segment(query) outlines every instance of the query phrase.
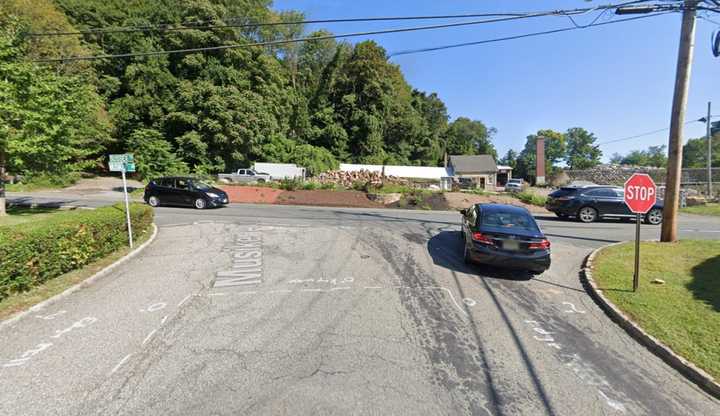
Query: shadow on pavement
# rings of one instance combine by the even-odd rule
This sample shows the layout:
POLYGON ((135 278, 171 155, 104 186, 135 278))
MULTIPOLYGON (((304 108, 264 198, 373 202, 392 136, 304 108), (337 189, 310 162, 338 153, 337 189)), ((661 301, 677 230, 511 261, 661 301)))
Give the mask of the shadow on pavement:
MULTIPOLYGON (((127 190, 129 194, 130 193, 134 191, 140 189, 144 189, 141 187, 127 186, 127 190)), ((114 192, 124 192, 124 191, 123 187, 113 187, 112 190, 114 192)))
MULTIPOLYGON (((553 416, 556 412, 552 404, 534 365, 526 349, 505 309, 496 296, 495 290, 488 282, 488 278, 506 280, 530 280, 533 276, 527 272, 511 270, 505 270, 491 267, 466 265, 462 258, 462 243, 460 231, 441 231, 440 233, 431 237, 427 244, 428 251, 435 264, 450 270, 454 280, 455 288, 463 299, 467 296, 458 277, 458 272, 474 275, 491 298, 516 346, 532 383, 536 394, 545 410, 545 414, 553 416)), ((472 314, 467 305, 463 303, 463 307, 469 319, 474 336, 484 358, 485 355, 482 339, 478 331, 478 326, 472 314)), ((505 400, 497 396, 497 393, 493 387, 491 400, 495 413, 503 414, 501 406, 505 400)), ((489 382, 493 385, 492 374, 488 371, 489 382)))
POLYGON ((720 312, 720 279, 718 279, 718 273, 720 270, 720 255, 707 260, 692 268, 692 281, 685 286, 692 291, 695 298, 703 301, 713 307, 716 312, 720 312))
POLYGON ((8 198, 6 204, 9 209, 14 208, 25 208, 42 209, 46 209, 50 210, 59 208, 75 201, 71 200, 54 200, 50 201, 38 202, 31 197, 18 197, 14 198, 8 198))

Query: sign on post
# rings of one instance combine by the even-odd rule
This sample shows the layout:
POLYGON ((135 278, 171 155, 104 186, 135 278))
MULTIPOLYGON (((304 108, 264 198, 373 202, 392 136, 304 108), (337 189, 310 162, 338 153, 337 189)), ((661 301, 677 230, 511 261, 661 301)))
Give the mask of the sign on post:
POLYGON ((635 260, 633 280, 633 291, 637 290, 639 283, 639 261, 640 239, 640 225, 643 214, 646 214, 655 204, 657 200, 657 188, 653 180, 649 175, 641 173, 634 173, 631 178, 627 180, 624 186, 624 201, 630 211, 636 214, 636 230, 635 253, 635 260))
POLYGON ((134 156, 131 154, 111 154, 109 157, 109 167, 110 171, 121 171, 122 176, 125 204, 127 227, 128 225, 129 246, 133 249, 133 239, 130 214, 129 209, 129 201, 126 180, 126 172, 135 172, 135 167, 134 156))

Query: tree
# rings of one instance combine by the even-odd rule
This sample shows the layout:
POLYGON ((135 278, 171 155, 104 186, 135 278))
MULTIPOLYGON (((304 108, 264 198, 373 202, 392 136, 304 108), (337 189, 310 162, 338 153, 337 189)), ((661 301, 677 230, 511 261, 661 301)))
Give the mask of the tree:
POLYGON ((509 166, 514 169, 516 168, 517 164, 518 155, 517 152, 512 149, 509 149, 505 155, 504 157, 499 160, 499 164, 507 166, 509 166))
POLYGON ((638 166, 661 167, 665 167, 667 163, 666 145, 662 145, 660 146, 651 146, 646 150, 635 150, 630 152, 625 156, 615 153, 611 159, 611 163, 626 165, 638 166))
MULTIPOLYGON (((707 139, 704 137, 701 138, 689 139, 683 147, 683 168, 703 168, 707 166, 707 139)), ((712 167, 720 167, 720 134, 715 134, 712 138, 712 158, 711 163, 712 167)))
POLYGON ((535 134, 527 136, 525 146, 518 156, 514 176, 523 178, 534 181, 536 169, 536 145, 538 136, 544 137, 546 168, 546 173, 549 175, 553 174, 556 168, 556 164, 560 162, 566 155, 566 151, 565 136, 561 133, 549 129, 540 130, 535 134))
POLYGON ((482 122, 463 117, 460 117, 449 124, 446 135, 447 145, 447 153, 450 155, 469 155, 488 154, 497 160, 497 152, 491 141, 492 136, 495 132, 495 128, 487 128, 482 122))
POLYGON ((567 148, 565 160, 571 170, 580 170, 590 168, 600 164, 600 159, 602 155, 602 151, 595 145, 596 137, 591 133, 582 128, 577 127, 568 129, 565 135, 565 139, 567 148))

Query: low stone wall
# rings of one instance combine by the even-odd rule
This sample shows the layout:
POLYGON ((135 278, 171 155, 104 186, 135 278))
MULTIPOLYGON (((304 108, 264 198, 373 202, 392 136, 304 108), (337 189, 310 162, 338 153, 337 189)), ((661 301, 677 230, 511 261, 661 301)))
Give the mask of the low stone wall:
MULTIPOLYGON (((594 168, 583 170, 569 170, 564 172, 563 179, 569 183, 577 181, 584 181, 598 184, 622 186, 634 173, 646 173, 660 186, 664 185, 666 178, 666 169, 662 168, 624 166, 612 165, 601 165, 594 168)), ((707 169, 683 169, 681 178, 682 188, 692 189, 700 193, 705 193, 707 188, 707 169)), ((713 168, 712 173, 714 185, 714 193, 720 189, 720 168, 713 168)))

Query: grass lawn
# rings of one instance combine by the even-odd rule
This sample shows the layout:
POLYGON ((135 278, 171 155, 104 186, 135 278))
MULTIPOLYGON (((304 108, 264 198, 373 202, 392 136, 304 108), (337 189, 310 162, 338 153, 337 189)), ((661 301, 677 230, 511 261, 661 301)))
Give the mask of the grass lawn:
POLYGON ((681 212, 685 213, 703 215, 720 216, 720 203, 707 203, 709 204, 682 208, 681 212))
POLYGON ((641 256, 640 285, 637 293, 632 293, 632 281, 634 254, 634 243, 628 243, 604 249, 596 258, 593 275, 599 287, 603 289, 606 296, 644 329, 673 350, 709 373, 716 379, 720 379, 720 241, 702 241, 688 240, 677 243, 641 243, 641 256), (657 278, 664 280, 664 285, 651 284, 650 281, 657 278))
POLYGON ((0 226, 9 225, 13 225, 45 218, 60 210, 52 208, 12 208, 7 208, 7 216, 0 216, 0 226))
MULTIPOLYGON (((130 252, 129 246, 115 251, 115 252, 80 269, 65 274, 49 280, 40 286, 34 287, 26 292, 19 293, 15 293, 0 302, 0 320, 8 318, 16 313, 27 309, 55 295, 60 293, 74 285, 85 280, 130 252)), ((135 247, 139 246, 149 239, 152 230, 148 230, 143 236, 135 236, 135 247)))

